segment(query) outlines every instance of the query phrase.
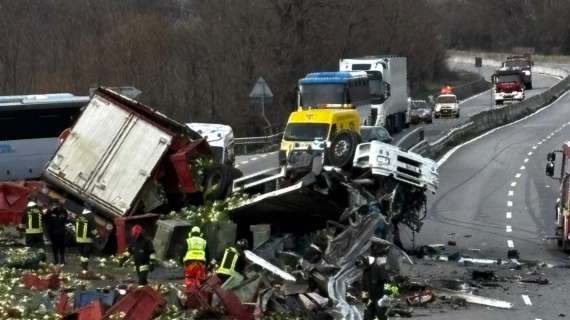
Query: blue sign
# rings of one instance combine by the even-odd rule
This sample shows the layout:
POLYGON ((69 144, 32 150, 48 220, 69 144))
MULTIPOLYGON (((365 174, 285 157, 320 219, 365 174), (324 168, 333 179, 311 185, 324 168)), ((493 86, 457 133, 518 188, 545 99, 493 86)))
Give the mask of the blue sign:
POLYGON ((13 151, 12 146, 10 145, 0 145, 0 154, 7 153, 12 153, 13 151))

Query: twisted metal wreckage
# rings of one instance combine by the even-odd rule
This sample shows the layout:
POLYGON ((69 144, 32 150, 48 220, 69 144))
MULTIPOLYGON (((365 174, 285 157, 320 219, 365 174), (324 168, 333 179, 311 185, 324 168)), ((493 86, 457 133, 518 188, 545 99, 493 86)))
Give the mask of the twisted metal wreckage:
MULTIPOLYGON (((410 260, 401 249, 398 225, 407 225, 414 232, 419 232, 426 214, 426 191, 436 192, 438 186, 436 162, 415 154, 403 151, 394 146, 376 141, 358 145, 351 164, 343 168, 328 166, 326 150, 318 147, 301 150, 294 150, 286 160, 281 160, 281 166, 234 180, 233 192, 245 192, 253 195, 246 201, 229 212, 231 219, 238 224, 238 237, 247 235, 250 224, 271 224, 272 240, 281 239, 283 234, 294 238, 296 243, 320 230, 332 230, 326 242, 319 245, 312 243, 297 251, 305 255, 299 261, 304 279, 311 278, 321 285, 321 292, 326 292, 332 303, 327 313, 337 319, 363 319, 366 306, 361 300, 346 298, 351 285, 362 280, 363 270, 358 263, 362 258, 376 260, 370 249, 372 241, 388 248, 382 252, 386 263, 390 246, 410 260)), ((268 246, 272 249, 260 247, 255 251, 275 261, 277 248, 268 246)))

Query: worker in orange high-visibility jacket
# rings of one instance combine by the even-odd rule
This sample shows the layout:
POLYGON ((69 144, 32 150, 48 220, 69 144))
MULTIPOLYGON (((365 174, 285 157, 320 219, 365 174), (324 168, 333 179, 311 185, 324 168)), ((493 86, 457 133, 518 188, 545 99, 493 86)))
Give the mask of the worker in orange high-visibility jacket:
POLYGON ((197 226, 193 226, 186 241, 186 252, 183 258, 185 283, 186 287, 194 286, 200 286, 205 279, 207 270, 206 268, 207 256, 207 242, 203 237, 200 228, 197 226))

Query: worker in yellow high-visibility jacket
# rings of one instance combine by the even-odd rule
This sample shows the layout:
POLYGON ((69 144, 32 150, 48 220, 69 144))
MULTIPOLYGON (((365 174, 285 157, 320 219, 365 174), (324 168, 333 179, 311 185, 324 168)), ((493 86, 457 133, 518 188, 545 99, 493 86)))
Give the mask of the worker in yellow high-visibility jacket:
POLYGON ((43 229, 43 214, 42 210, 39 206, 35 201, 29 201, 26 209, 22 218, 20 228, 25 230, 26 246, 31 247, 38 247, 43 248, 44 244, 43 229))
POLYGON ((248 241, 245 239, 241 239, 236 242, 236 246, 230 246, 225 249, 221 262, 217 270, 216 271, 216 275, 221 279, 222 283, 226 281, 237 273, 242 273, 245 267, 246 263, 244 251, 248 249, 248 241))
POLYGON ((80 258, 81 266, 84 273, 88 270, 89 260, 90 255, 91 255, 94 238, 97 236, 97 231, 94 218, 90 209, 84 209, 81 214, 75 220, 75 238, 76 242, 79 247, 80 254, 80 258))
POLYGON ((201 229, 197 226, 193 226, 186 241, 186 253, 183 258, 185 269, 184 268, 185 285, 189 287, 194 285, 199 286, 205 280, 207 271, 206 267, 207 257, 207 241, 202 237, 201 229))

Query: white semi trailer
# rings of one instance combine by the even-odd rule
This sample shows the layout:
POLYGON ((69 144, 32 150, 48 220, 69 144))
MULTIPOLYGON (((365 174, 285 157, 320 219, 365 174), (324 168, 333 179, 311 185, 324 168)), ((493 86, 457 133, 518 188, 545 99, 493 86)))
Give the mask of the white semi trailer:
POLYGON ((407 76, 407 61, 405 57, 387 56, 372 56, 352 59, 341 59, 339 63, 339 71, 366 71, 369 77, 369 82, 371 98, 372 119, 375 126, 383 126, 392 133, 398 132, 409 125, 409 100, 407 76))

